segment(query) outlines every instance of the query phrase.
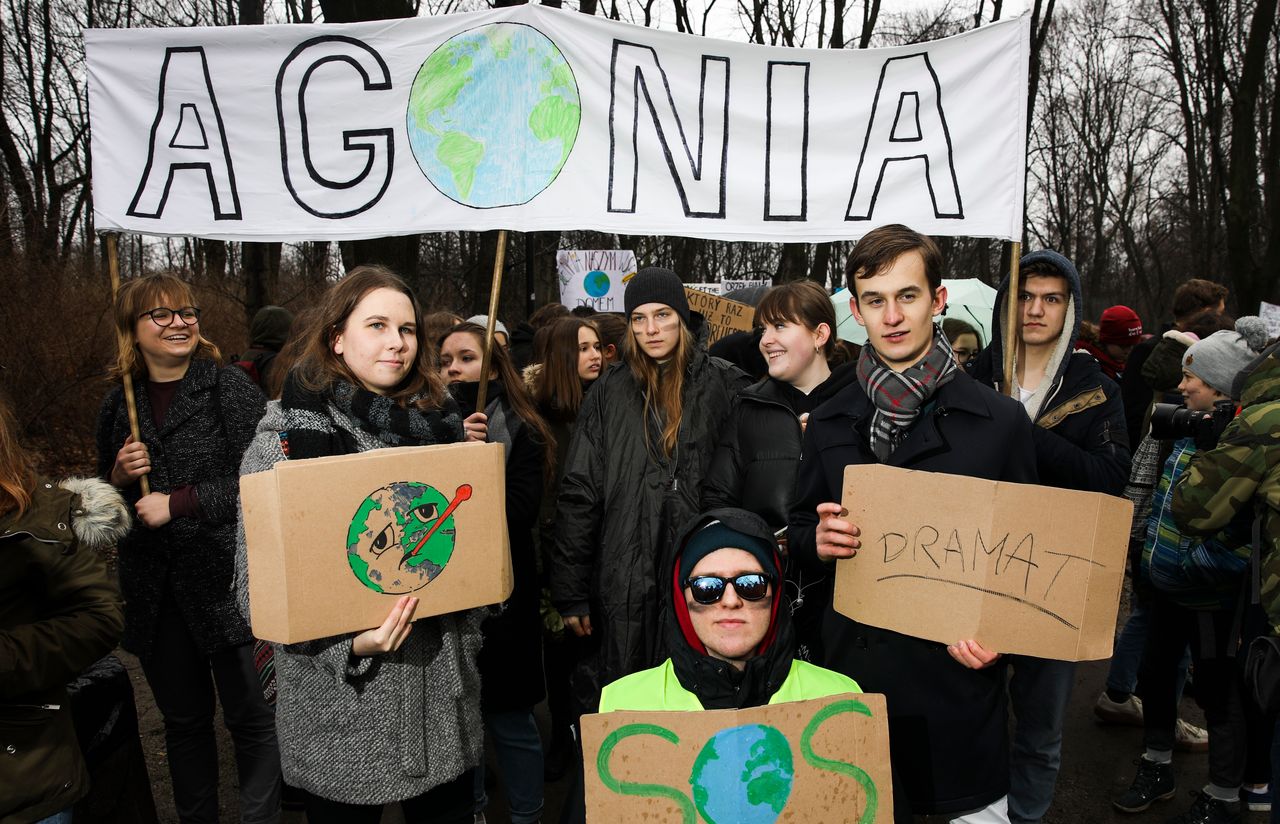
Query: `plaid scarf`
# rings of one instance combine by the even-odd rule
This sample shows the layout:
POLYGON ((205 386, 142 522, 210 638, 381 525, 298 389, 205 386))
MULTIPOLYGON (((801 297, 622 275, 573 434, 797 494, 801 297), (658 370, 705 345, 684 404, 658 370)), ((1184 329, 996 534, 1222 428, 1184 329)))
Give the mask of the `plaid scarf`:
POLYGON ((856 369, 858 381, 875 407, 870 430, 870 447, 880 461, 886 460, 903 440, 918 416, 921 408, 939 389, 956 376, 958 370, 951 347, 940 329, 935 324, 932 346, 921 360, 901 372, 896 372, 884 364, 872 346, 866 345, 862 348, 856 369))

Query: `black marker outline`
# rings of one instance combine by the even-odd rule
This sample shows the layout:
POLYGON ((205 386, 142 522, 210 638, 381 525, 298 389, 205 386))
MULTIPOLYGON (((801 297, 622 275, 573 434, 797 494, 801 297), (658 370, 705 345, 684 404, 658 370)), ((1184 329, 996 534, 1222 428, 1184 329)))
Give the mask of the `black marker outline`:
POLYGON ((174 172, 178 170, 204 169, 208 183, 215 220, 239 220, 243 218, 233 165, 223 121, 214 90, 206 56, 203 46, 167 47, 160 74, 157 102, 157 112, 149 136, 147 157, 137 190, 126 212, 130 217, 161 219, 174 179, 174 172), (159 202, 154 213, 139 212, 138 206, 143 194, 147 191, 155 156, 156 137, 165 111, 164 103, 167 84, 167 74, 171 58, 179 53, 197 53, 200 58, 206 86, 219 132, 233 207, 229 212, 222 210, 220 198, 217 191, 211 162, 171 163, 159 202))
MULTIPOLYGON (((928 52, 921 52, 889 58, 883 63, 873 102, 871 114, 862 146, 853 186, 846 211, 845 221, 868 221, 872 219, 885 173, 889 163, 910 160, 923 160, 925 164, 925 180, 933 208, 935 219, 964 219, 964 209, 955 169, 954 148, 942 101, 942 92, 940 82, 930 60, 928 52), (909 60, 921 57, 934 84, 936 107, 947 149, 948 168, 955 194, 957 213, 944 213, 939 210, 929 156, 925 154, 885 157, 880 165, 866 215, 854 215, 854 204, 860 185, 868 147, 879 109, 879 103, 889 66, 894 61, 909 60)), ((917 105, 917 117, 919 117, 919 105, 917 105)))
POLYGON ((690 150, 683 123, 675 104, 667 74, 653 47, 615 38, 613 42, 610 69, 610 93, 609 122, 610 146, 607 212, 634 214, 638 195, 639 156, 638 142, 640 95, 642 89, 664 155, 686 217, 720 219, 726 218, 729 132, 729 108, 731 85, 731 61, 728 57, 702 54, 698 115, 699 126, 697 162, 690 150), (704 167, 705 115, 707 74, 709 63, 716 62, 724 64, 724 139, 722 143, 717 212, 691 211, 683 181, 676 167, 668 140, 662 126, 640 63, 636 62, 632 92, 635 101, 631 134, 633 166, 632 171, 631 203, 629 208, 614 207, 614 171, 617 164, 616 153, 615 117, 618 85, 617 64, 620 45, 651 53, 655 67, 661 79, 668 103, 694 180, 701 183, 704 167))
POLYGON ((180 104, 179 121, 168 144, 168 148, 181 149, 207 150, 209 146, 207 134, 197 108, 191 103, 180 104), (182 133, 188 110, 190 111, 196 128, 199 132, 199 144, 177 144, 178 135, 182 133))
POLYGON ((949 579, 917 574, 901 573, 876 578, 877 583, 897 579, 909 579, 930 581, 953 585, 1010 600, 1038 611, 1052 618, 1073 630, 1078 630, 1079 627, 1058 614, 1044 607, 1013 595, 995 590, 949 579))
POLYGON ((920 97, 917 91, 903 93, 899 96, 898 107, 889 138, 891 142, 917 142, 923 140, 923 131, 920 119, 920 97), (914 99, 914 118, 915 134, 911 137, 898 137, 897 135, 901 124, 905 100, 910 97, 914 99))
POLYGON ((770 60, 767 65, 766 93, 767 97, 766 112, 765 172, 764 181, 765 185, 763 221, 806 221, 808 200, 807 168, 810 128, 810 85, 811 63, 803 61, 776 61, 770 60), (801 201, 799 214, 776 214, 772 212, 771 195, 771 173, 773 126, 773 71, 775 66, 804 66, 803 123, 803 133, 801 147, 800 175, 801 201))
POLYGON ((314 216, 330 219, 347 218, 367 211, 380 201, 390 186, 394 171, 395 141, 393 128, 343 130, 343 151, 366 151, 366 165, 356 177, 348 181, 332 181, 320 174, 311 161, 305 97, 312 73, 319 67, 332 62, 346 63, 355 68, 361 78, 364 91, 384 91, 393 88, 389 68, 379 52, 361 40, 343 35, 322 35, 304 41, 294 48, 281 64, 276 76, 275 91, 283 178, 289 193, 300 207, 314 216), (297 85, 297 104, 304 165, 312 181, 327 189, 340 190, 356 187, 370 175, 376 156, 377 146, 372 142, 355 142, 354 137, 385 137, 387 153, 386 173, 379 191, 360 207, 340 212, 324 212, 306 203, 295 188, 289 169, 288 141, 283 108, 284 104, 283 83, 287 71, 302 53, 313 46, 330 42, 342 43, 360 48, 372 57, 385 79, 373 82, 365 67, 349 54, 325 55, 307 67, 297 85))

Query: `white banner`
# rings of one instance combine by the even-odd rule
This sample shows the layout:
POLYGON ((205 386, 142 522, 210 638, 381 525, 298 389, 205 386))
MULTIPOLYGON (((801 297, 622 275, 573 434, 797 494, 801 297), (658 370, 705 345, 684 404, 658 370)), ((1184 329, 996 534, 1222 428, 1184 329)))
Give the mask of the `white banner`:
POLYGON ((632 250, 562 250, 557 252, 557 267, 560 286, 561 303, 568 307, 589 306, 599 312, 623 312, 626 286, 637 270, 636 258, 632 250))
POLYGON ((238 240, 350 239, 445 230, 592 230, 741 240, 814 242, 858 238, 877 225, 901 221, 924 233, 1015 239, 1021 234, 1030 18, 1024 16, 932 43, 880 50, 814 50, 767 47, 665 32, 534 4, 484 12, 343 25, 86 30, 96 226, 100 229, 238 240))

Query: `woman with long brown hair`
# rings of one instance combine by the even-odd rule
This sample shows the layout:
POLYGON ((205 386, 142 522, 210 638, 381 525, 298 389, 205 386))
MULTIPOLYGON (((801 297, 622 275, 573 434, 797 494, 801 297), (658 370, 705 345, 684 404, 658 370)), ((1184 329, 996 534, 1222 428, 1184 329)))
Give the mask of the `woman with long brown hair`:
POLYGON ((115 647, 124 624, 120 593, 109 577, 99 551, 111 547, 129 529, 130 515, 117 490, 99 479, 69 479, 56 483, 38 476, 30 452, 19 442, 17 425, 5 399, 0 396, 0 650, 0 741, 6 751, 0 761, 0 820, 69 822, 73 805, 89 791, 89 777, 73 725, 66 684, 115 647))
POLYGON ((557 508, 557 529, 550 572, 553 601, 576 636, 591 637, 590 649, 575 673, 575 695, 581 711, 594 711, 602 685, 660 662, 664 658, 658 624, 662 596, 657 575, 680 527, 699 512, 702 482, 715 445, 715 436, 728 415, 735 392, 747 383, 746 375, 726 362, 708 355, 696 345, 692 326, 703 319, 690 312, 681 279, 671 270, 651 268, 640 271, 629 284, 624 298, 631 331, 624 339, 625 364, 612 368, 594 384, 584 400, 563 469, 557 508))
MULTIPOLYGON (((555 452, 554 437, 530 397, 506 347, 493 341, 485 410, 490 441, 503 443, 505 450, 506 515, 514 578, 514 590, 500 613, 490 616, 483 625, 484 643, 479 657, 483 716, 496 750, 512 824, 531 824, 541 819, 543 803, 543 752, 532 710, 545 696, 539 613, 539 587, 533 533, 545 483, 549 476, 555 452)), ((466 408, 473 408, 482 370, 485 327, 464 321, 441 337, 439 352, 440 374, 466 408)))
POLYGON ((202 334, 201 311, 188 284, 172 274, 152 274, 126 282, 113 307, 116 330, 124 342, 113 372, 134 376, 141 440, 133 439, 121 386, 112 390, 103 402, 97 426, 98 474, 121 490, 139 520, 119 546, 119 577, 125 600, 124 648, 138 656, 164 720, 167 756, 178 816, 183 821, 218 821, 218 749, 213 727, 215 699, 221 702, 224 721, 234 741, 240 782, 240 811, 243 822, 275 821, 279 813, 279 756, 271 708, 264 700, 252 659, 252 635, 235 602, 233 584, 239 464, 265 406, 261 393, 241 368, 220 366, 218 348, 202 334), (138 479, 148 478, 151 492, 142 496, 138 479))
MULTIPOLYGON (((484 610, 469 610, 411 622, 418 599, 405 595, 396 601, 382 625, 369 630, 290 645, 273 645, 278 683, 277 721, 285 780, 304 791, 309 822, 377 822, 384 804, 399 802, 407 822, 471 822, 473 770, 480 760, 477 654, 484 610)), ((278 402, 272 401, 242 462, 242 474, 264 471, 280 461, 356 453, 394 446, 425 445, 461 441, 465 431, 482 440, 485 428, 482 416, 462 417, 433 368, 423 333, 422 313, 411 290, 398 276, 381 266, 359 266, 329 288, 299 333, 298 354, 278 402)), ((237 550, 236 588, 242 611, 248 612, 246 553, 242 537, 237 550)))

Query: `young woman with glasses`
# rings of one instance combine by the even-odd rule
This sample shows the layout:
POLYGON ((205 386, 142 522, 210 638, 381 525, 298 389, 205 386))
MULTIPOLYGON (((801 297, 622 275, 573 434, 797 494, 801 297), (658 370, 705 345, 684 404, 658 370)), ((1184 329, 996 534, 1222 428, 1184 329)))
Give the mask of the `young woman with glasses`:
MULTIPOLYGON (((378 822, 384 804, 399 803, 408 824, 471 824, 474 767, 480 762, 483 742, 476 657, 481 643, 480 624, 488 610, 474 609, 412 621, 418 599, 405 594, 393 603, 383 624, 372 629, 273 648, 278 683, 277 722, 285 780, 308 793, 304 801, 309 822, 378 822)), ((278 462, 364 452, 382 448, 485 439, 484 415, 462 416, 432 364, 421 311, 409 287, 386 267, 356 266, 324 294, 298 333, 297 354, 279 400, 271 402, 241 465, 243 474, 265 471, 278 462)), ((242 539, 237 548, 236 589, 242 610, 248 612, 247 552, 242 539)))
POLYGON ((97 425, 98 473, 119 489, 137 514, 137 523, 119 545, 119 577, 125 600, 124 648, 138 656, 164 721, 167 755, 178 815, 181 821, 218 821, 218 756, 213 724, 216 693, 235 746, 243 822, 275 821, 279 811, 280 764, 272 710, 265 700, 252 659, 252 635, 237 607, 232 587, 240 460, 263 413, 265 400, 243 369, 219 366, 219 349, 202 334, 200 312, 188 283, 170 274, 153 274, 126 282, 113 307, 115 326, 125 343, 112 372, 134 377, 141 440, 133 440, 121 387, 107 393, 97 425), (139 481, 145 476, 151 492, 142 496, 139 481))
MULTIPOLYGON (((793 499, 804 423, 813 409, 858 378, 846 344, 835 337, 836 319, 833 305, 825 290, 814 281, 796 281, 768 290, 756 308, 754 324, 761 329, 760 347, 769 371, 765 377, 740 393, 739 401, 719 436, 719 444, 708 472, 702 499, 704 508, 740 507, 761 516, 777 534, 785 528, 793 499)), ((785 584, 797 633, 799 656, 805 660, 820 662, 822 652, 820 626, 823 609, 831 594, 831 578, 791 565, 787 570, 785 584)))

